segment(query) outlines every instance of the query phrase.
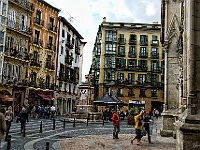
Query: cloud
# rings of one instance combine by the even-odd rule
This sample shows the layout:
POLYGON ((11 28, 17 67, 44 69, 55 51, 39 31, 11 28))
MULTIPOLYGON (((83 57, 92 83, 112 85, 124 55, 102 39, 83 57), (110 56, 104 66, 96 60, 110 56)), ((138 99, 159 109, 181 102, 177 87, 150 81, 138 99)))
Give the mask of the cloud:
POLYGON ((97 31, 99 26, 102 22, 104 16, 108 22, 123 22, 146 23, 151 23, 155 21, 160 22, 160 12, 161 0, 44 0, 57 8, 61 9, 60 15, 64 17, 69 21, 69 17, 73 17, 71 24, 72 24, 83 37, 85 42, 87 42, 84 48, 83 59, 83 80, 85 75, 89 73, 89 71, 92 59, 92 52, 94 44, 97 31))

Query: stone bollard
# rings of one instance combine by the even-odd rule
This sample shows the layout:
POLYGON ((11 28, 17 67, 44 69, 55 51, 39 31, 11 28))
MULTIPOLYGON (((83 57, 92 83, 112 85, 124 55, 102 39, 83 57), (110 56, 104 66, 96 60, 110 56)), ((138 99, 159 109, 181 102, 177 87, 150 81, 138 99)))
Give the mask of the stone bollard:
POLYGON ((7 150, 11 150, 11 135, 8 135, 7 140, 7 150))
POLYGON ((63 125, 64 130, 65 128, 65 120, 64 118, 63 125))
POLYGON ((40 133, 42 133, 42 122, 41 120, 40 127, 40 133))
POLYGON ((55 117, 53 120, 53 130, 55 130, 55 117))
POLYGON ((49 142, 46 142, 46 150, 49 150, 50 146, 49 142))

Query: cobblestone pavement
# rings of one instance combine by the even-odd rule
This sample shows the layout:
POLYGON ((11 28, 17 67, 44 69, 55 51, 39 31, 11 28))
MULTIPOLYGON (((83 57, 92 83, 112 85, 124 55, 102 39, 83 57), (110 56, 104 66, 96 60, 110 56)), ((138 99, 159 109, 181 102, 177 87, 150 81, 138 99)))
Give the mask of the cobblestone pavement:
MULTIPOLYGON (((134 132, 133 128, 127 128, 127 125, 123 124, 122 125, 121 131, 119 135, 119 139, 113 139, 112 140, 111 129, 109 134, 104 133, 104 128, 101 132, 101 134, 95 135, 93 135, 81 136, 70 139, 64 140, 59 141, 62 150, 68 150, 66 149, 75 150, 133 150, 131 149, 138 150, 175 150, 176 148, 175 139, 167 137, 162 137, 159 135, 159 131, 161 127, 162 121, 160 118, 157 120, 155 120, 155 124, 154 124, 152 129, 153 129, 151 137, 153 144, 149 144, 148 141, 147 136, 143 137, 142 141, 140 146, 136 145, 136 141, 134 141, 132 145, 129 140, 136 135, 132 133, 134 132)), ((98 133, 98 128, 97 131, 98 133)))
MULTIPOLYGON (((130 137, 134 136, 134 132, 133 126, 128 126, 125 120, 121 122, 121 131, 119 135, 120 140, 113 140, 111 135, 113 127, 111 122, 106 122, 103 126, 102 122, 88 122, 88 126, 86 122, 76 122, 75 126, 73 126, 73 123, 65 122, 65 129, 62 120, 67 116, 57 116, 55 120, 55 130, 53 130, 53 121, 49 119, 37 119, 39 120, 30 119, 30 121, 27 125, 26 130, 26 136, 22 138, 22 134, 20 132, 20 123, 14 123, 12 124, 10 133, 12 137, 11 142, 11 150, 46 150, 46 144, 49 143, 49 150, 69 150, 67 149, 75 150, 79 150, 79 149, 83 150, 87 149, 96 150, 119 150, 140 149, 154 149, 154 150, 166 148, 166 146, 168 150, 175 150, 175 140, 172 138, 168 138, 160 137, 158 132, 161 123, 161 119, 157 120, 157 122, 153 126, 152 136, 152 140, 155 144, 148 144, 146 137, 145 136, 142 142, 142 146, 138 146, 130 144, 130 137), (42 134, 40 128, 41 122, 42 120, 42 134)), ((2 150, 7 149, 7 142, 2 141, 2 150)))

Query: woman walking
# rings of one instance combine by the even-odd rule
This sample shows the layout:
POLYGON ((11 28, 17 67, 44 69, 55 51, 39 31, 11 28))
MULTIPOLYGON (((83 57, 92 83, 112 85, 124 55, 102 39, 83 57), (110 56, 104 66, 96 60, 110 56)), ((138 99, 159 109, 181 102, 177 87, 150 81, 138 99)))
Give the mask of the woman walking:
POLYGON ((25 132, 26 122, 26 121, 29 122, 28 117, 28 112, 27 114, 26 109, 27 108, 23 107, 21 113, 20 111, 20 115, 18 116, 20 116, 21 128, 21 133, 25 132))
POLYGON ((6 131, 6 123, 4 114, 2 113, 2 109, 0 104, 0 150, 1 148, 1 140, 2 140, 4 136, 4 132, 6 131))
POLYGON ((12 120, 13 122, 14 115, 12 111, 12 106, 9 106, 7 111, 5 113, 6 126, 7 126, 6 134, 5 141, 7 141, 8 136, 11 125, 12 120))

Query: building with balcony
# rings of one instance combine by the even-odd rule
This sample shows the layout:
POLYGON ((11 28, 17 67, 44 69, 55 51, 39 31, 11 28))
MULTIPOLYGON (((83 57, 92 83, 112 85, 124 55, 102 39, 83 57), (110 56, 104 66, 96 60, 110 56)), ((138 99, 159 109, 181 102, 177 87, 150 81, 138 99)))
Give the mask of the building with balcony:
POLYGON ((28 64, 29 72, 29 79, 28 77, 29 89, 28 101, 30 104, 47 105, 53 105, 54 103, 54 81, 56 48, 57 32, 58 15, 60 11, 60 10, 42 0, 31 0, 34 5, 34 7, 33 12, 31 16, 31 20, 32 24, 31 25, 32 31, 30 43, 30 49, 29 53, 30 57, 30 63, 28 64))
POLYGON ((56 66, 55 75, 56 73, 55 80, 56 87, 55 94, 55 103, 58 108, 59 109, 61 114, 71 113, 75 107, 77 99, 79 99, 79 96, 78 87, 81 82, 82 78, 83 50, 84 47, 86 43, 82 41, 83 38, 79 33, 64 17, 60 16, 59 19, 58 28, 59 26, 57 42, 58 40, 58 47, 56 55, 56 66))
POLYGON ((160 37, 161 25, 156 22, 151 24, 134 23, 112 22, 106 22, 106 18, 104 18, 102 24, 99 26, 93 51, 93 58, 91 67, 90 72, 93 76, 94 92, 95 100, 97 100, 106 94, 114 94, 121 100, 123 100, 124 104, 123 110, 127 110, 135 106, 145 108, 148 112, 154 108, 162 111, 162 105, 164 101, 163 97, 164 85, 164 56, 162 50, 162 46, 159 41, 160 37))
MULTIPOLYGON (((33 5, 30 1, 16 0, 8 0, 8 4, 2 3, 1 4, 1 5, 3 9, 2 13, 3 13, 1 20, 2 21, 7 24, 6 25, 6 32, 2 33, 1 35, 3 38, 5 33, 5 47, 3 47, 4 58, 2 72, 2 83, 1 87, 6 94, 11 96, 8 100, 12 101, 11 99, 15 98, 16 102, 15 101, 15 105, 19 105, 17 104, 23 105, 26 97, 27 95, 27 87, 26 80, 28 77, 28 67, 29 61, 28 57, 29 51, 29 42, 32 32, 30 28, 31 20, 31 16, 33 12, 33 5), (5 15, 7 7, 4 5, 8 5, 8 8, 7 15, 5 15)), ((6 105, 11 105, 7 100, 6 105)))

